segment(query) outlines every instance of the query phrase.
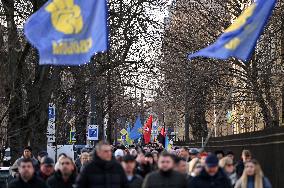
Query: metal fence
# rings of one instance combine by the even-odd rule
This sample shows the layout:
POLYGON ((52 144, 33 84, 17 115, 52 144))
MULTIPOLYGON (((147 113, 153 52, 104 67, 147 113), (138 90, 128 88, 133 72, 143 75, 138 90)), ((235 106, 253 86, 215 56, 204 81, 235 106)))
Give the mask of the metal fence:
MULTIPOLYGON (((229 150, 234 152, 237 159, 235 160, 239 160, 243 149, 249 149, 253 153, 253 157, 257 159, 261 164, 263 170, 265 174, 270 180, 272 182, 273 188, 284 188, 284 127, 276 127, 278 128, 273 128, 256 132, 253 132, 236 135, 214 138, 210 139, 205 149, 207 151, 213 152, 217 150, 221 150, 225 151, 225 152, 229 150)), ((180 142, 176 142, 175 145, 183 146, 196 147, 200 148, 202 145, 202 141, 191 141, 190 143, 180 142)))

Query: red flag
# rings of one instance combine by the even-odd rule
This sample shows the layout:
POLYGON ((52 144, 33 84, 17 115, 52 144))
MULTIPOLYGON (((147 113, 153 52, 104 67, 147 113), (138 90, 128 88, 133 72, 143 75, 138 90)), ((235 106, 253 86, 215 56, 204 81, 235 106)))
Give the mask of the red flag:
POLYGON ((153 117, 151 114, 147 121, 145 125, 144 126, 144 130, 143 132, 144 136, 144 140, 145 144, 148 144, 150 142, 151 138, 151 133, 152 127, 153 117))
POLYGON ((163 144, 164 148, 165 146, 165 139, 166 133, 165 128, 164 126, 161 130, 159 136, 158 134, 158 139, 159 143, 163 144))

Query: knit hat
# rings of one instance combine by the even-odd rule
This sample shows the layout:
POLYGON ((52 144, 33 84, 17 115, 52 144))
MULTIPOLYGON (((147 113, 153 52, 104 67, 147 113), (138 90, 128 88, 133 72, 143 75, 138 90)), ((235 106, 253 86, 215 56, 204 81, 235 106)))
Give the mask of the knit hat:
POLYGON ((209 155, 208 155, 205 161, 205 163, 209 168, 213 167, 217 167, 218 165, 219 160, 218 159, 216 156, 217 155, 211 154, 209 155))
POLYGON ((53 166, 54 164, 54 160, 52 158, 48 157, 44 157, 41 161, 41 165, 42 164, 53 166))

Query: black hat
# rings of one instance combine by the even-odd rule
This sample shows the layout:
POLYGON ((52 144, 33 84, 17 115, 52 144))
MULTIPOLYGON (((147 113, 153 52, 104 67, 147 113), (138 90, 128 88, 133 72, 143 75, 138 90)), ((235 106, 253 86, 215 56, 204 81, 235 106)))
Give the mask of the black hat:
POLYGON ((30 150, 28 151, 32 152, 32 148, 29 146, 27 146, 23 149, 26 150, 30 150))
POLYGON ((209 154, 206 158, 205 163, 209 168, 213 167, 217 167, 218 165, 219 160, 218 159, 216 156, 217 155, 211 154, 209 154))
POLYGON ((135 162, 135 159, 137 159, 133 156, 128 154, 126 155, 122 158, 122 161, 127 162, 135 162))
POLYGON ((54 165, 54 160, 52 158, 48 157, 44 157, 41 161, 41 164, 50 165, 54 166, 52 165, 54 165))

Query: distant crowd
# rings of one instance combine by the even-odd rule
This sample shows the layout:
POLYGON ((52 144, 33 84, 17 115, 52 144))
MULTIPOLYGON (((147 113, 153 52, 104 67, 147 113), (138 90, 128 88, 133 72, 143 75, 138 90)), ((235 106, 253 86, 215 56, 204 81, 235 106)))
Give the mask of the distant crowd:
POLYGON ((36 156, 33 155, 32 148, 28 146, 23 149, 23 154, 10 168, 11 175, 8 186, 10 188, 272 188, 271 183, 264 174, 258 161, 253 158, 253 154, 248 150, 243 150, 240 161, 235 161, 236 157, 232 151, 217 151, 213 153, 198 150, 194 148, 190 149, 186 147, 175 147, 170 151, 166 151, 161 147, 156 147, 153 145, 140 146, 131 145, 127 147, 123 145, 113 146, 104 141, 100 141, 92 151, 82 149, 78 159, 74 160, 69 156, 63 153, 59 155, 56 161, 49 157, 46 151, 42 151, 36 156))

